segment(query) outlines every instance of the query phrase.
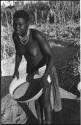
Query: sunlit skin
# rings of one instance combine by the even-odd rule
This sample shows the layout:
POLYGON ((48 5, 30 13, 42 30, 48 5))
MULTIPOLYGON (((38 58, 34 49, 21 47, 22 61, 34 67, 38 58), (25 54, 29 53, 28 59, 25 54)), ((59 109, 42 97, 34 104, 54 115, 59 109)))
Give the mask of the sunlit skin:
POLYGON ((15 20, 14 25, 14 29, 17 34, 18 35, 22 36, 26 35, 28 27, 27 23, 26 22, 23 18, 19 18, 15 20))
POLYGON ((42 113, 44 107, 45 116, 46 124, 51 123, 51 112, 52 110, 50 100, 50 93, 51 87, 48 82, 47 79, 47 77, 54 64, 53 59, 52 51, 48 43, 42 33, 38 31, 33 29, 31 30, 30 31, 30 38, 26 45, 22 45, 21 44, 19 40, 19 36, 25 36, 27 33, 28 27, 28 23, 26 23, 25 19, 21 18, 17 18, 13 24, 15 25, 13 25, 14 29, 14 32, 12 36, 13 38, 13 40, 15 44, 16 52, 15 65, 15 69, 13 77, 15 77, 15 75, 18 79, 19 78, 19 74, 18 70, 22 57, 23 54, 24 56, 25 57, 27 61, 30 61, 27 64, 28 69, 27 70, 28 75, 27 80, 33 79, 34 74, 35 73, 30 71, 33 71, 33 67, 36 72, 39 68, 40 68, 46 64, 46 70, 42 78, 41 77, 42 81, 42 84, 41 84, 44 89, 44 93, 41 98, 37 101, 36 101, 35 105, 37 113, 39 119, 39 123, 42 123, 43 121, 43 120, 40 116, 40 112, 42 113), (41 108, 39 107, 37 103, 39 102, 43 102, 39 104, 41 105, 41 108), (22 46, 23 46, 24 49, 22 53, 22 46), (21 51, 19 51, 20 48, 18 47, 21 47, 21 51), (31 65, 32 62, 32 67, 31 65))

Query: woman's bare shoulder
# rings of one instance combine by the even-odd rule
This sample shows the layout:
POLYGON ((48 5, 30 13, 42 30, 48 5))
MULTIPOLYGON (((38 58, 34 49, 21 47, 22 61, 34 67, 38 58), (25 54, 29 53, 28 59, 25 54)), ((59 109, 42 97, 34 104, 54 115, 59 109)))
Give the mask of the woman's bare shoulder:
POLYGON ((39 34, 41 38, 45 38, 45 35, 40 31, 36 29, 30 29, 30 34, 31 34, 33 38, 37 38, 38 36, 39 34))

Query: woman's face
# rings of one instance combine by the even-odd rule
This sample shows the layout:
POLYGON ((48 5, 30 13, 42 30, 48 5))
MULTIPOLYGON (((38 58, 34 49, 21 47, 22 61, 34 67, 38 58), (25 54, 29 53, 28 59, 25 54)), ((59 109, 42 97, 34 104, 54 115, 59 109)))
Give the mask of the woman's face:
POLYGON ((17 18, 14 22, 14 26, 13 26, 15 31, 18 35, 22 36, 26 35, 28 27, 28 25, 26 21, 24 20, 26 19, 21 18, 17 18))

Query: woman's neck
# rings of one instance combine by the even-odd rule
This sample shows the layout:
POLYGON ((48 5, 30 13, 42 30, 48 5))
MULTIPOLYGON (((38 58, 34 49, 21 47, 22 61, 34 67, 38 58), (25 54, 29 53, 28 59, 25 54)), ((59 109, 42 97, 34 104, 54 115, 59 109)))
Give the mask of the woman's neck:
POLYGON ((17 36, 24 37, 27 35, 28 29, 26 32, 20 35, 17 36))
POLYGON ((29 28, 24 36, 19 36, 20 42, 24 45, 26 45, 27 44, 29 40, 29 35, 30 33, 29 28))

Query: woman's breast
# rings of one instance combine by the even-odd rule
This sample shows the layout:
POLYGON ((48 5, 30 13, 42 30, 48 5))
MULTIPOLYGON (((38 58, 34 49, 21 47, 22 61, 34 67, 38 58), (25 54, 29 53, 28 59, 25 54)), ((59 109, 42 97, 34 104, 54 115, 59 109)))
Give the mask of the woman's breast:
POLYGON ((28 48, 28 51, 29 55, 33 56, 31 57, 36 57, 38 55, 42 55, 39 45, 35 42, 34 43, 32 42, 28 48))
POLYGON ((37 66, 42 59, 43 57, 43 55, 39 46, 36 42, 32 42, 29 47, 28 46, 27 52, 29 56, 29 60, 30 62, 33 66, 37 66))

